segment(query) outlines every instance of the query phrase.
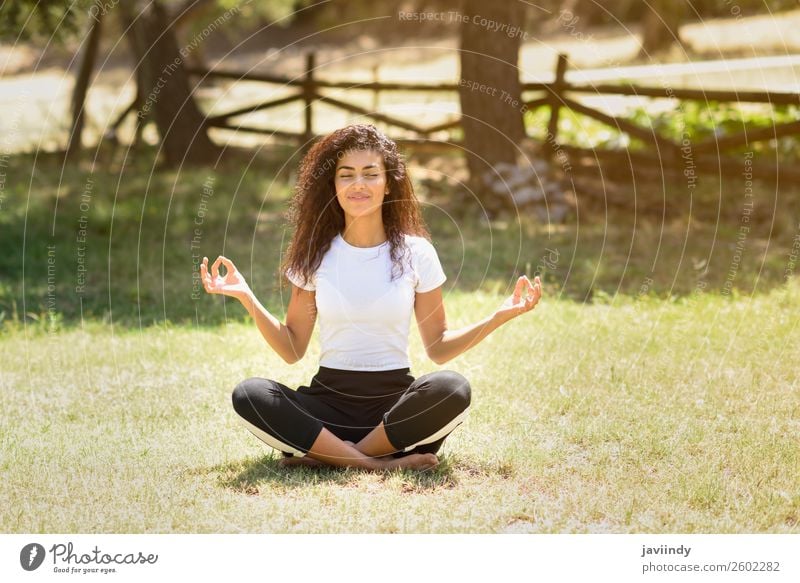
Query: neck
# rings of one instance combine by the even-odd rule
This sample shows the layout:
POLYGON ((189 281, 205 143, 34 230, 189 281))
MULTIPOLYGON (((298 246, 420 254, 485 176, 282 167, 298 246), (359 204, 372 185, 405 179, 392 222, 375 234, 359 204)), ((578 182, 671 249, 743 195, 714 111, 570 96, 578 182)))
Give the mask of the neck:
POLYGON ((383 224, 382 218, 378 212, 373 215, 350 220, 347 216, 345 228, 342 234, 343 239, 349 244, 358 247, 372 247, 377 246, 383 243, 387 240, 387 236, 383 224))

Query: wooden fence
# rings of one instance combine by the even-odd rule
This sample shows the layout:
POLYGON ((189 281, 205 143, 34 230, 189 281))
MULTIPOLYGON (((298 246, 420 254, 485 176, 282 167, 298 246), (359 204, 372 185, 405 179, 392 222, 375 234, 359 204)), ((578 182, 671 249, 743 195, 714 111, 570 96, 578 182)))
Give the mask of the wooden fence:
MULTIPOLYGON (((410 145, 434 144, 452 146, 461 145, 451 140, 438 140, 433 137, 437 133, 459 127, 461 123, 460 117, 426 127, 324 95, 324 89, 341 89, 379 93, 395 91, 434 92, 458 92, 458 84, 444 84, 326 81, 315 78, 316 60, 313 52, 306 56, 306 69, 303 78, 291 79, 276 75, 191 68, 188 73, 207 79, 222 79, 255 81, 297 88, 296 93, 287 97, 265 101, 209 117, 206 124, 211 127, 263 134, 290 140, 299 145, 308 144, 314 137, 314 103, 320 102, 375 121, 411 132, 414 138, 398 139, 399 143, 410 145), (280 106, 296 101, 304 102, 305 123, 303 133, 294 133, 259 127, 251 127, 233 124, 231 118, 280 106)), ((800 105, 800 93, 761 91, 709 90, 638 86, 631 84, 603 84, 577 85, 566 82, 567 55, 559 55, 553 81, 548 83, 522 83, 523 94, 536 92, 542 95, 524 102, 529 111, 544 106, 550 109, 547 144, 551 151, 564 147, 571 151, 577 149, 559 141, 558 124, 560 113, 565 108, 598 121, 656 148, 660 160, 678 159, 682 145, 659 133, 654 128, 640 126, 624 118, 613 116, 580 103, 571 97, 576 94, 635 96, 651 98, 670 98, 687 101, 741 103, 746 102, 776 105, 800 105)), ((738 133, 691 143, 694 151, 713 152, 718 158, 723 151, 762 141, 800 134, 800 120, 786 123, 747 128, 738 133)))

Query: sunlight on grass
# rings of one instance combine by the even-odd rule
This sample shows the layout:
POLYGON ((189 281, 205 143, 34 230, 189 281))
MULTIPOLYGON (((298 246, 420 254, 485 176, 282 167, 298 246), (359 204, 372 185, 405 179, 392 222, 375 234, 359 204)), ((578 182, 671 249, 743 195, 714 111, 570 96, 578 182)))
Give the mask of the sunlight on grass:
MULTIPOLYGON (((532 313, 503 327, 478 347, 443 367, 461 371, 472 383, 474 394, 470 417, 445 441, 440 466, 431 472, 372 474, 337 469, 281 469, 276 454, 241 428, 230 405, 230 392, 238 381, 251 375, 276 378, 293 387, 307 382, 316 369, 316 343, 300 365, 289 367, 268 351, 253 325, 234 323, 218 328, 164 327, 114 330, 100 323, 51 335, 33 330, 7 331, 0 339, 6 365, 0 381, 3 485, 0 523, 11 532, 797 532, 800 502, 798 375, 792 347, 800 344, 800 284, 796 282, 753 299, 700 295, 673 302, 622 299, 582 306, 549 298, 532 313)), ((452 327, 471 322, 500 300, 500 296, 454 292, 446 299, 452 327)), ((426 359, 416 331, 412 331, 412 372, 417 376, 437 368, 426 359)))

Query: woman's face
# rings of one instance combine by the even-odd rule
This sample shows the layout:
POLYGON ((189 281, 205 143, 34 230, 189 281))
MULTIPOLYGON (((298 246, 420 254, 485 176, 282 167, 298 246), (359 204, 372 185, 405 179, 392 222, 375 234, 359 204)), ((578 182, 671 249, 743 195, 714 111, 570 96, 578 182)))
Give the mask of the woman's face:
POLYGON ((388 192, 386 174, 382 154, 371 150, 362 151, 347 151, 340 159, 337 164, 335 176, 335 187, 337 199, 345 214, 351 219, 359 218, 381 212, 382 204, 385 196, 388 192))

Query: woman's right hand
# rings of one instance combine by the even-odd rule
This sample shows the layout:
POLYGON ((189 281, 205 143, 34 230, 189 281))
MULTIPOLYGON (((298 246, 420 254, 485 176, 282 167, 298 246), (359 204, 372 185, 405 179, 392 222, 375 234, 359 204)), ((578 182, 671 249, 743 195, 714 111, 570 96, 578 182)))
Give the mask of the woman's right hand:
POLYGON ((245 279, 235 266, 232 261, 220 255, 215 261, 211 267, 211 273, 209 273, 208 266, 208 258, 204 257, 203 261, 200 267, 201 273, 201 279, 206 292, 212 294, 221 294, 243 300, 252 293, 245 279), (221 263, 226 269, 226 273, 223 277, 219 273, 219 267, 221 263))

